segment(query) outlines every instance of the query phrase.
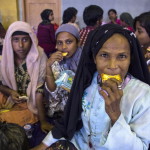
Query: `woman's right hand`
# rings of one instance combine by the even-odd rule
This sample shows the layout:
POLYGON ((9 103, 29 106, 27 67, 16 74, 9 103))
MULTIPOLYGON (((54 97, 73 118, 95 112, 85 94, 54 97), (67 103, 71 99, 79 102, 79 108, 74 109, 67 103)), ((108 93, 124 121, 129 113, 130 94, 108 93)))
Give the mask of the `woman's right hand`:
POLYGON ((8 109, 12 108, 15 103, 19 103, 20 99, 19 98, 20 95, 16 92, 17 91, 11 90, 9 94, 9 96, 4 104, 2 104, 2 108, 7 109, 8 109))
POLYGON ((62 52, 58 51, 52 54, 51 55, 47 62, 47 67, 51 67, 52 64, 56 61, 60 62, 61 61, 63 60, 62 52))
POLYGON ((19 93, 13 90, 12 90, 10 94, 10 96, 14 103, 20 103, 20 102, 19 95, 20 97, 19 93))

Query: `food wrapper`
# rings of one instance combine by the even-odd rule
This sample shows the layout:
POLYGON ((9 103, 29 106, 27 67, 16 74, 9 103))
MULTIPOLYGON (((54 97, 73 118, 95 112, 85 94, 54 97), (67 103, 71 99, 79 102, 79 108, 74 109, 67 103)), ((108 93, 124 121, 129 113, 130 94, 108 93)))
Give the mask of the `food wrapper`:
POLYGON ((58 61, 55 61, 52 65, 52 67, 51 65, 52 70, 55 80, 57 80, 59 78, 60 74, 63 70, 63 69, 60 65, 58 61))
POLYGON ((114 78, 119 81, 122 82, 121 76, 119 74, 117 75, 110 75, 102 73, 101 76, 102 82, 104 82, 109 79, 112 78, 114 78))
POLYGON ((57 86, 61 87, 65 90, 69 92, 70 92, 71 87, 74 79, 75 73, 73 71, 69 70, 64 70, 66 71, 62 71, 59 78, 54 82, 58 85, 57 86))

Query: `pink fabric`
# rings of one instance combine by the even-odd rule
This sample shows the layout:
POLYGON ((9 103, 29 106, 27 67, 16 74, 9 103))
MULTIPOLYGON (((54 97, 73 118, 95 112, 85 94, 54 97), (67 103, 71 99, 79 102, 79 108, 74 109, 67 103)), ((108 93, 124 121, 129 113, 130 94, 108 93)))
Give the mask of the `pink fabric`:
POLYGON ((14 90, 17 90, 17 87, 15 78, 15 74, 14 69, 15 69, 14 62, 14 55, 11 42, 11 38, 12 34, 16 31, 23 31, 29 33, 30 36, 32 40, 32 45, 30 50, 26 58, 26 61, 28 73, 30 77, 31 82, 29 84, 27 90, 27 95, 29 98, 28 102, 27 102, 29 110, 31 110, 34 114, 38 114, 37 113, 35 94, 37 87, 44 82, 45 78, 46 66, 46 62, 47 58, 45 54, 41 48, 37 46, 37 39, 35 35, 32 30, 31 26, 27 23, 21 21, 17 21, 10 25, 10 26, 7 31, 4 42, 2 57, 1 65, 2 79, 2 83, 10 88, 14 90))

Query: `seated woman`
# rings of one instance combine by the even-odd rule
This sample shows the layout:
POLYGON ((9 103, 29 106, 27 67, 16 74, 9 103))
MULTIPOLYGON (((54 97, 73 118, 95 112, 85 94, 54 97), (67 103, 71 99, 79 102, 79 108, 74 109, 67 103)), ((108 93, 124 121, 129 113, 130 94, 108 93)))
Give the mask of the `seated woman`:
POLYGON ((56 37, 56 46, 58 51, 52 54, 48 60, 47 62, 46 73, 46 81, 47 89, 49 92, 49 96, 48 115, 50 117, 58 117, 63 113, 65 105, 67 101, 69 93, 70 88, 69 88, 72 84, 75 72, 76 72, 82 50, 78 45, 79 43, 79 33, 77 29, 73 25, 67 24, 62 24, 57 30, 55 35, 56 37))
POLYGON ((41 149, 41 150, 55 142, 62 137, 72 141, 79 150, 88 150, 92 149, 99 150, 146 150, 150 141, 150 114, 150 80, 147 67, 138 42, 134 35, 131 31, 124 29, 121 26, 113 24, 106 24, 91 32, 84 47, 71 91, 65 110, 63 118, 56 123, 55 128, 52 129, 40 145, 33 150, 41 149))
POLYGON ((29 24, 21 21, 17 21, 12 23, 8 29, 5 38, 2 57, 1 64, 1 71, 2 77, 0 86, 0 90, 4 95, 8 97, 7 99, 0 99, 0 109, 7 109, 8 112, 1 111, 0 116, 0 120, 12 123, 16 123, 22 126, 28 123, 35 124, 39 119, 41 124, 41 129, 44 131, 49 131, 52 126, 46 121, 44 109, 43 104, 43 89, 45 80, 46 66, 47 57, 41 48, 37 46, 37 39, 32 30, 29 24))

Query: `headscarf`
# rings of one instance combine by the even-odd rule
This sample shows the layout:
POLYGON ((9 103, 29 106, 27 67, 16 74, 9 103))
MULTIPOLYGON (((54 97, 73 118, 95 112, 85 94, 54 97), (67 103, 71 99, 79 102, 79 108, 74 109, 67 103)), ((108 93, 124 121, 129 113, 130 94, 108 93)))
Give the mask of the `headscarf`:
POLYGON ((61 32, 67 32, 71 34, 72 34, 78 41, 80 37, 79 36, 79 31, 78 30, 74 25, 70 24, 63 24, 56 30, 55 37, 57 37, 57 35, 61 32))
POLYGON ((49 20, 49 16, 53 11, 50 9, 46 9, 41 12, 41 16, 42 22, 40 24, 44 25, 49 24, 52 22, 49 20))
POLYGON ((132 14, 127 13, 129 12, 125 12, 120 15, 120 20, 123 21, 128 25, 133 28, 133 19, 131 15, 132 14))
POLYGON ((135 36, 131 31, 124 29, 120 26, 115 24, 106 24, 100 27, 99 27, 95 30, 91 31, 88 37, 84 47, 83 50, 78 67, 74 81, 71 90, 70 95, 65 108, 64 116, 57 123, 56 121, 55 127, 52 131, 52 133, 53 137, 58 139, 62 137, 64 137, 70 140, 73 136, 75 132, 75 131, 79 130, 82 126, 81 114, 82 110, 82 98, 84 90, 90 85, 94 74, 96 71, 96 64, 95 66, 93 55, 95 57, 100 49, 103 45, 113 34, 118 33, 123 35, 128 39, 131 49, 131 61, 130 66, 128 72, 136 78, 146 83, 150 84, 150 78, 148 70, 140 45, 135 36))
POLYGON ((44 82, 45 73, 46 61, 46 56, 43 51, 38 45, 37 39, 33 31, 32 30, 31 26, 27 23, 21 21, 17 21, 13 23, 12 23, 9 27, 6 34, 3 47, 1 65, 2 81, 3 85, 5 85, 14 90, 17 90, 16 80, 15 78, 15 74, 14 69, 15 71, 14 58, 14 54, 11 41, 12 35, 14 32, 18 31, 22 31, 28 33, 32 41, 32 45, 30 50, 27 55, 26 60, 27 70, 30 77, 30 82, 27 89, 27 96, 29 97, 29 101, 27 101, 28 107, 33 113, 37 114, 36 102, 35 97, 37 86, 42 85, 44 82), (40 64, 42 64, 42 68, 40 68, 40 64))

